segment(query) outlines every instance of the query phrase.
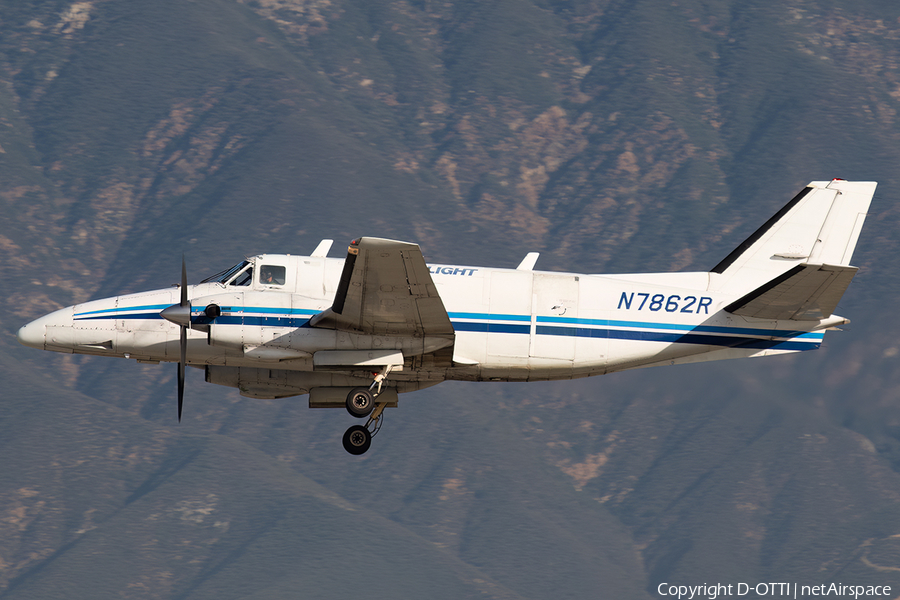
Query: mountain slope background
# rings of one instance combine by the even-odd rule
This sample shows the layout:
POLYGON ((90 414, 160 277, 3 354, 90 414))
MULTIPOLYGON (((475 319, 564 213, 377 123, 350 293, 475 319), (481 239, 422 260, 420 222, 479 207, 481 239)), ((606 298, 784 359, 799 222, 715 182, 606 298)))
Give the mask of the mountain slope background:
POLYGON ((701 2, 604 1, 372 2, 357 0, 0 2, 0 294, 2 399, 0 415, 0 598, 271 598, 309 596, 557 598, 586 597, 653 598, 659 585, 780 581, 900 585, 900 424, 897 325, 900 219, 896 165, 900 164, 900 7, 887 1, 701 2), (189 369, 186 420, 174 423, 175 368, 43 353, 20 347, 13 336, 20 324, 56 308, 93 298, 175 284, 182 252, 194 282, 256 252, 309 253, 321 239, 374 235, 416 241, 432 262, 514 267, 527 251, 541 251, 538 269, 592 272, 708 270, 808 182, 833 177, 880 182, 853 262, 861 269, 838 310, 854 322, 813 353, 782 358, 666 368, 553 384, 445 384, 402 398, 368 456, 353 458, 340 448, 346 413, 308 410, 305 398, 260 402, 202 382, 201 372, 189 369))

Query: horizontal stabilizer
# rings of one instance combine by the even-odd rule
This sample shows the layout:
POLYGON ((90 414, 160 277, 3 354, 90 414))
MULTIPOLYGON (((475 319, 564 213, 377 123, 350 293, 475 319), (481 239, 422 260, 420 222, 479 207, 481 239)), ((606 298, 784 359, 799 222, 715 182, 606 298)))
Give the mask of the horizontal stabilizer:
POLYGON ((801 264, 763 285, 726 307, 726 311, 742 316, 769 319, 808 321, 817 321, 830 317, 858 269, 857 267, 814 264, 801 264))

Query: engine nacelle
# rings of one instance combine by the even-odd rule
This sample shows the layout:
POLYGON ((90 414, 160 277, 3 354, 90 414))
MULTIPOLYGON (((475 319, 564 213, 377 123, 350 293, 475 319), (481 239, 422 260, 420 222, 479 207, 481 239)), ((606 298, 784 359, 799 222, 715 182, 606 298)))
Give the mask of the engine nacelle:
POLYGON ((264 399, 282 398, 309 393, 310 389, 317 388, 347 387, 344 399, 351 388, 369 386, 373 381, 368 378, 352 377, 336 373, 320 373, 274 369, 209 365, 206 369, 206 381, 211 383, 239 389, 241 395, 253 398, 264 399))
MULTIPOLYGON (((261 399, 274 399, 310 393, 310 408, 341 408, 345 406, 346 397, 353 388, 371 386, 372 378, 354 377, 338 373, 297 371, 246 367, 234 367, 211 365, 206 367, 206 382, 237 388, 243 396, 261 399)), ((427 380, 425 381, 392 381, 383 390, 379 397, 390 407, 396 407, 398 400, 398 394, 434 386, 442 380, 427 380)))

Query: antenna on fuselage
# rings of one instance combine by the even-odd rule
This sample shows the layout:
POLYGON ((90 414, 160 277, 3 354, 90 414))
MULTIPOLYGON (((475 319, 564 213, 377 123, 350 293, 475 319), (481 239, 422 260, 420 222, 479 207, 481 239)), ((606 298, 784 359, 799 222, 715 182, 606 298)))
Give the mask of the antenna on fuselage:
POLYGON ((333 243, 333 239, 323 239, 317 246, 311 254, 310 257, 326 257, 333 243))

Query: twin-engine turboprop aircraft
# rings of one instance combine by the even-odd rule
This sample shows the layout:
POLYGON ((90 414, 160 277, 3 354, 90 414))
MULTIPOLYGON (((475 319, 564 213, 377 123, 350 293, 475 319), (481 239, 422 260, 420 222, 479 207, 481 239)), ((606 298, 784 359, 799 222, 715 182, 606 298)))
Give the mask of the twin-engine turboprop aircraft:
POLYGON ((530 252, 515 270, 426 263, 417 244, 367 237, 352 241, 345 260, 326 258, 332 240, 323 240, 310 256, 258 255, 189 287, 183 263, 179 289, 163 289, 93 301, 58 310, 20 328, 17 339, 25 345, 60 352, 123 357, 143 362, 178 362, 178 419, 182 413, 185 365, 204 367, 207 382, 238 388, 243 396, 273 399, 309 393, 309 407, 344 407, 355 417, 368 419, 365 425, 354 425, 344 434, 343 445, 352 455, 365 453, 379 427, 383 408, 397 406, 399 393, 417 390, 448 380, 483 381, 527 381, 571 379, 642 367, 788 353, 819 348, 826 331, 849 321, 832 313, 857 270, 849 263, 877 183, 837 180, 811 183, 711 271, 616 275, 594 275, 533 271, 538 255, 530 252))

